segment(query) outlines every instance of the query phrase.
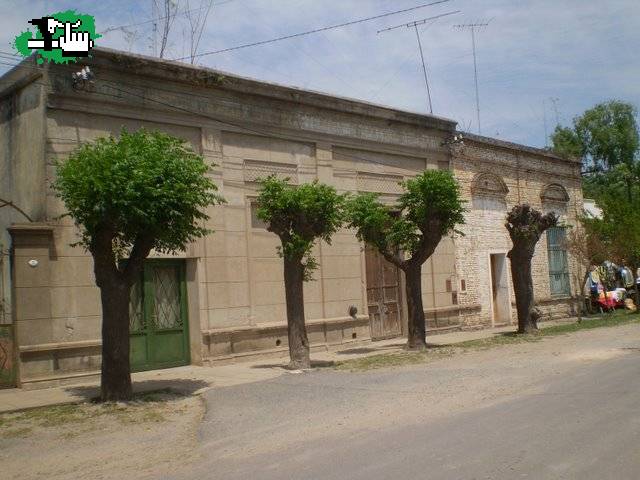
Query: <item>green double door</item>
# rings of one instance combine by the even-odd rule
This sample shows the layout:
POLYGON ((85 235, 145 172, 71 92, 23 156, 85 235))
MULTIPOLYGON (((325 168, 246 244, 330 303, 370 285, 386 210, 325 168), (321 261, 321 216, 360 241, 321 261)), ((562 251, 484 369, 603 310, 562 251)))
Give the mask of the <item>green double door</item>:
POLYGON ((130 358, 132 371, 139 371, 171 367, 189 364, 189 347, 186 291, 184 262, 177 260, 147 260, 140 279, 132 288, 130 306, 130 358))

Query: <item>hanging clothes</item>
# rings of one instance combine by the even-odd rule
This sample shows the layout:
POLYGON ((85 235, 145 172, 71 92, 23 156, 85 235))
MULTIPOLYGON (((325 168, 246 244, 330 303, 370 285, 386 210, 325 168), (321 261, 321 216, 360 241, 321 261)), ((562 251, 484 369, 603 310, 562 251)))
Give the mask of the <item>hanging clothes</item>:
POLYGON ((601 282, 600 280, 600 276, 597 269, 593 269, 589 274, 588 279, 588 284, 589 290, 592 295, 597 295, 598 293, 598 286, 601 282))
POLYGON ((632 271, 628 268, 623 266, 620 270, 620 274, 623 285, 626 288, 630 288, 634 286, 635 281, 632 271))

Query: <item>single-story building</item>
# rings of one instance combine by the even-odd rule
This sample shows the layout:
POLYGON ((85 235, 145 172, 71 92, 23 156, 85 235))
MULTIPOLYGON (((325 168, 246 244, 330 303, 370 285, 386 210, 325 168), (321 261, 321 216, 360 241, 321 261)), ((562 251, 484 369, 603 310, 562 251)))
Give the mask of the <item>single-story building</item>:
MULTIPOLYGON (((79 65, 37 64, 30 57, 0 79, 0 321, 3 329, 5 370, 14 366, 16 384, 29 387, 75 382, 100 373, 101 307, 90 254, 74 244, 79 232, 50 188, 56 164, 82 143, 107 135, 117 135, 122 127, 156 129, 182 137, 211 165, 208 175, 215 181, 228 204, 209 208, 211 235, 192 243, 183 254, 171 256, 152 254, 131 299, 132 368, 138 370, 223 361, 266 352, 287 352, 287 343, 282 260, 276 255, 277 237, 267 231, 256 215, 257 179, 274 173, 296 184, 318 179, 344 192, 375 192, 391 204, 402 191, 399 182, 429 168, 453 170, 469 207, 462 235, 445 239, 423 268, 423 293, 429 333, 489 327, 516 323, 508 257, 510 241, 504 225, 506 210, 525 201, 540 209, 557 211, 570 226, 582 210, 580 164, 547 151, 466 133, 460 143, 455 121, 260 81, 195 66, 99 48, 79 65), (71 75, 87 64, 96 77, 90 82, 76 82, 71 75)), ((314 248, 320 267, 305 288, 306 315, 312 349, 404 335, 407 315, 402 272, 357 241, 353 232, 345 229, 336 234, 331 245, 320 243, 314 248)), ((539 244, 534 260, 535 295, 548 316, 570 315, 574 267, 563 246, 564 228, 551 229, 539 244)))

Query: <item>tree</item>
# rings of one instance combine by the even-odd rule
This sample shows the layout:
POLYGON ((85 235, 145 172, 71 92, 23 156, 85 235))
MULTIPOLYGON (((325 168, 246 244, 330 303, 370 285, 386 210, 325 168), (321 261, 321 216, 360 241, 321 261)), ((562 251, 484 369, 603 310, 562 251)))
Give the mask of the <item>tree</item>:
POLYGON ((518 318, 518 333, 531 333, 538 329, 537 324, 538 314, 534 307, 534 297, 531 264, 536 245, 544 231, 557 225, 558 217, 553 213, 543 214, 539 211, 526 204, 514 206, 507 215, 505 224, 514 245, 507 255, 510 259, 512 277, 516 299, 516 306, 518 318))
POLYGON ((152 249, 165 253, 183 250, 188 243, 210 232, 200 224, 208 218, 203 209, 222 200, 216 193, 216 186, 205 174, 208 168, 202 157, 196 154, 179 139, 166 134, 142 130, 132 133, 122 130, 120 138, 106 137, 81 146, 64 162, 57 165, 57 179, 53 185, 81 232, 81 243, 93 256, 96 283, 100 290, 102 309, 102 357, 101 400, 106 401, 128 400, 132 396, 129 355, 129 303, 131 287, 139 277, 145 259, 152 249))
POLYGON ((567 250, 576 261, 578 268, 578 277, 574 279, 575 295, 579 323, 582 319, 584 311, 584 289, 590 273, 592 265, 600 265, 606 260, 610 258, 610 250, 597 230, 596 225, 599 220, 585 217, 578 218, 578 224, 568 232, 565 242, 565 246, 567 250))
POLYGON ((551 137, 554 151, 563 156, 581 157, 583 161, 583 169, 589 174, 585 179, 585 190, 588 195, 597 196, 600 186, 609 184, 608 172, 617 169, 617 175, 623 182, 629 201, 631 201, 633 190, 638 180, 638 153, 640 146, 640 136, 636 119, 637 111, 633 105, 618 101, 610 101, 596 105, 573 119, 573 128, 557 126, 551 137))
MULTIPOLYGON (((597 203, 602 210, 602 217, 590 219, 591 227, 607 248, 608 254, 608 259, 619 265, 629 266, 634 274, 640 266, 640 197, 635 196, 630 203, 623 192, 613 185, 602 191, 597 203)), ((640 290, 636 284, 636 301, 640 306, 640 290)))
POLYGON ((344 195, 339 195, 333 187, 315 181, 297 186, 288 185, 287 180, 271 176, 262 181, 257 202, 257 217, 267 223, 267 230, 276 234, 282 243, 277 252, 284 260, 284 276, 290 362, 288 368, 293 369, 310 368, 309 345, 305 324, 303 287, 304 281, 311 280, 311 275, 318 263, 312 255, 312 247, 319 238, 330 244, 332 235, 341 227, 343 220, 344 195))
POLYGON ((380 202, 375 194, 361 194, 354 197, 349 204, 349 225, 356 229, 357 236, 360 240, 373 246, 389 261, 402 270, 405 274, 408 309, 408 338, 407 349, 426 349, 426 330, 424 310, 422 300, 421 275, 423 263, 432 255, 442 238, 456 231, 456 226, 464 223, 464 203, 461 197, 459 185, 449 171, 428 170, 402 184, 405 190, 394 207, 387 207, 380 202))

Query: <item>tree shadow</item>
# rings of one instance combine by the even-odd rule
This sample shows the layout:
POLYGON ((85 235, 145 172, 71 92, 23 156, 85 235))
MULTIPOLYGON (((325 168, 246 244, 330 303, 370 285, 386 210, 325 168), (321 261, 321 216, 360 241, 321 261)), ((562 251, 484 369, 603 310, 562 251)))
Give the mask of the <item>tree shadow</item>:
MULTIPOLYGON (((249 368, 260 369, 272 369, 277 368, 285 370, 289 370, 287 367, 288 363, 287 362, 281 363, 259 364, 253 365, 249 368)), ((315 360, 311 359, 311 368, 324 368, 336 366, 336 362, 327 360, 315 360)))
MULTIPOLYGON (((150 379, 152 380, 133 381, 132 385, 134 393, 134 397, 139 394, 153 392, 169 392, 184 396, 191 396, 200 393, 204 389, 212 385, 211 383, 203 380, 191 379, 150 379)), ((70 386, 64 388, 65 391, 77 397, 83 398, 86 402, 96 401, 100 395, 100 386, 70 386)))
POLYGON ((360 347, 342 350, 336 351, 336 354, 341 355, 352 355, 374 353, 379 352, 383 352, 387 350, 395 350, 399 348, 402 348, 407 344, 403 342, 404 343, 397 343, 386 345, 381 345, 379 346, 373 345, 370 347, 360 347))

